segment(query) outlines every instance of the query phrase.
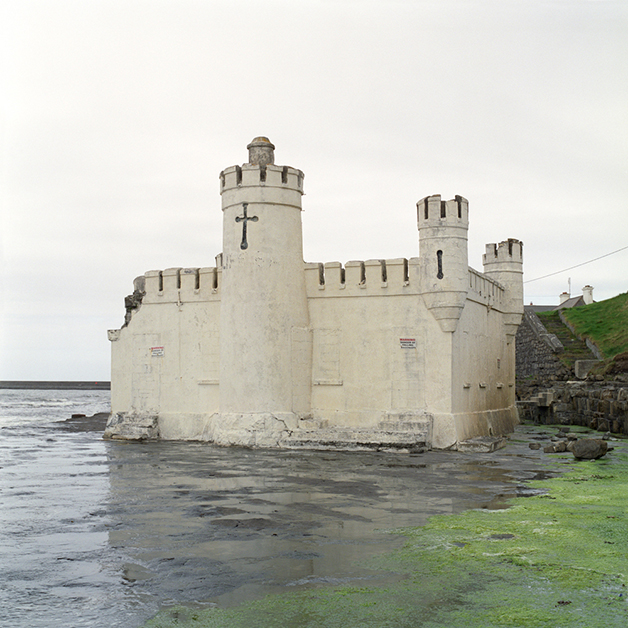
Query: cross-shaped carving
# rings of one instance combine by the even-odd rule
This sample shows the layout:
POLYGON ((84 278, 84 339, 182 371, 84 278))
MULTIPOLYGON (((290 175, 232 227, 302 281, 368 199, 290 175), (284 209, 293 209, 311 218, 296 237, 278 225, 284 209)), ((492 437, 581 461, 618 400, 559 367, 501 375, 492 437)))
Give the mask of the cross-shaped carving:
POLYGON ((237 216, 235 219, 237 223, 242 222, 243 224, 242 239, 240 247, 243 250, 248 248, 247 235, 247 222, 249 221, 258 222, 258 216, 248 216, 247 213, 248 204, 243 202, 243 216, 237 216))

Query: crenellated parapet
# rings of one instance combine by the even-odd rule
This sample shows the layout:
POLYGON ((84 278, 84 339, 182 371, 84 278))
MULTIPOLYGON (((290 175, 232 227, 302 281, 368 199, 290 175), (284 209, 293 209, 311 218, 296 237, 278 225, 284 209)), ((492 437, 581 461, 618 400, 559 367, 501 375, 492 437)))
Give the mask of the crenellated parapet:
POLYGON ((343 266, 340 262, 316 263, 306 263, 305 268, 307 298, 362 296, 381 296, 419 293, 418 258, 396 258, 386 260, 382 259, 359 261, 349 261, 343 266))
POLYGON ((417 202, 417 223, 419 230, 427 228, 432 229, 446 228, 449 234, 453 233, 451 229, 463 229, 465 234, 458 237, 466 237, 466 232, 469 225, 469 205, 468 200, 461 196, 457 195, 452 200, 442 200, 441 195, 432 195, 422 199, 417 202))
POLYGON ((469 289, 466 297, 471 300, 496 309, 501 310, 505 302, 506 292, 503 286, 495 280, 469 267, 469 289))
POLYGON ((246 204, 251 210, 269 206, 291 208, 301 211, 301 197, 304 193, 303 187, 304 175, 302 171, 288 166, 275 166, 274 146, 266 137, 257 137, 247 146, 249 153, 249 163, 228 167, 220 173, 220 193, 222 197, 222 207, 226 222, 231 222, 231 214, 235 215, 246 204))
POLYGON ((523 260, 523 242, 511 238, 498 244, 491 243, 486 245, 485 253, 483 256, 483 264, 486 272, 497 272, 501 270, 520 271, 523 260))
MULTIPOLYGON (((350 261, 343 265, 339 262, 304 263, 307 298, 388 296, 397 295, 416 295, 421 293, 419 276, 420 258, 396 258, 383 260, 350 261)), ((501 311, 506 300, 506 290, 498 281, 468 266, 468 284, 467 299, 501 311)))
POLYGON ((142 303, 174 303, 181 304, 187 302, 216 300, 220 298, 219 294, 221 281, 221 269, 217 267, 205 267, 203 268, 171 268, 159 271, 155 270, 147 271, 144 275, 144 286, 145 294, 142 303))
POLYGON ((245 190, 249 188, 254 189, 257 194, 264 189, 291 190, 299 195, 303 194, 303 186, 304 176, 303 171, 287 166, 247 164, 240 166, 232 166, 227 168, 220 173, 220 186, 221 194, 227 193, 232 190, 245 190))

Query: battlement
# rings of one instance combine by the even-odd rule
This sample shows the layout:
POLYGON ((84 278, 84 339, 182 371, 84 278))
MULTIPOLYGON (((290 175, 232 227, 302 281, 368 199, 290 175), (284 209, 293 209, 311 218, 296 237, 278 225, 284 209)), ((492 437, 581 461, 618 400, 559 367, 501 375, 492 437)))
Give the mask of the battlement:
POLYGON ((381 259, 361 261, 349 261, 343 266, 340 262, 316 263, 305 263, 305 269, 306 289, 308 298, 314 298, 330 296, 384 296, 394 294, 418 294, 418 274, 419 258, 397 258, 386 260, 381 259))
POLYGON ((511 238, 498 244, 491 243, 486 245, 486 252, 483 256, 483 263, 485 267, 492 264, 513 263, 521 264, 523 260, 523 242, 511 238))
POLYGON ((469 267, 469 290, 467 293, 467 297, 472 300, 486 305, 495 306, 499 309, 499 305, 504 302, 505 294, 505 289, 500 283, 489 277, 469 267))
POLYGON ((219 295, 221 280, 221 268, 213 267, 203 268, 172 268, 161 271, 155 270, 148 271, 144 274, 145 284, 145 295, 141 303, 162 303, 171 302, 182 304, 186 302, 214 300, 219 299, 219 295))
POLYGON ((240 166, 232 166, 220 172, 220 193, 236 188, 257 187, 268 187, 292 189, 303 194, 304 173, 300 170, 287 166, 277 166, 273 164, 244 164, 240 166))
POLYGON ((469 217, 468 200, 463 197, 458 195, 453 199, 447 201, 441 200, 441 195, 432 195, 424 198, 417 202, 417 222, 419 230, 427 228, 440 227, 455 227, 467 229, 469 222, 469 217))

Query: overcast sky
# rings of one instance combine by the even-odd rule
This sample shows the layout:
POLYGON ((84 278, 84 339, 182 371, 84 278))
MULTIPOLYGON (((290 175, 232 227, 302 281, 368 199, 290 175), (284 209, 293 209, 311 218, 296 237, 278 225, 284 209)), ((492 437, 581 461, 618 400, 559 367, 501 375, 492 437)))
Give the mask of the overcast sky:
MULTIPOLYGON (((513 237, 523 241, 526 281, 570 267, 628 246, 628 3, 624 0, 173 0, 169 1, 1 0, 0 17, 2 45, 1 306, 0 379, 109 379, 109 344, 105 330, 120 327, 133 278, 155 268, 211 266, 221 249, 220 170, 247 161, 246 145, 257 135, 267 135, 276 146, 276 163, 305 171, 304 251, 307 262, 418 256, 415 203, 428 194, 461 195, 470 200, 469 264, 480 271, 485 244, 513 237)), ((570 281, 575 296, 586 283, 594 286, 594 299, 603 300, 628 290, 628 249, 606 258, 526 286, 526 302, 555 303, 570 281)))

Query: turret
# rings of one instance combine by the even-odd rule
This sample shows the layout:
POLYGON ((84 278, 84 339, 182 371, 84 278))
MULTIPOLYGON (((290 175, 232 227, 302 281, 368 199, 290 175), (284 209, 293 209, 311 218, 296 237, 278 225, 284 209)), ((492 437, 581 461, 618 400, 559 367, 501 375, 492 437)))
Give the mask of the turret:
POLYGON ((220 175, 223 217, 222 291, 221 300, 220 405, 222 415, 246 415, 251 419, 270 414, 285 421, 296 412, 308 410, 310 378, 309 367, 301 357, 299 342, 307 338, 309 321, 306 296, 302 243, 301 198, 303 194, 303 174, 300 170, 274 164, 274 146, 266 137, 257 137, 248 145, 249 163, 227 168, 220 175))
POLYGON ((443 332, 454 332, 466 301, 468 286, 468 260, 467 243, 468 221, 468 201, 459 195, 448 201, 442 201, 440 195, 432 195, 417 202, 417 211, 420 251, 420 282, 422 295, 426 305, 438 322, 443 332))
POLYGON ((500 243, 486 245, 486 252, 483 256, 484 273, 501 284, 506 289, 503 307, 505 314, 505 330, 509 343, 514 337, 523 315, 523 265, 522 254, 523 244, 519 240, 509 239, 500 243))

